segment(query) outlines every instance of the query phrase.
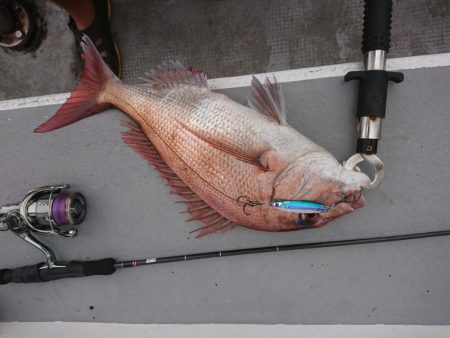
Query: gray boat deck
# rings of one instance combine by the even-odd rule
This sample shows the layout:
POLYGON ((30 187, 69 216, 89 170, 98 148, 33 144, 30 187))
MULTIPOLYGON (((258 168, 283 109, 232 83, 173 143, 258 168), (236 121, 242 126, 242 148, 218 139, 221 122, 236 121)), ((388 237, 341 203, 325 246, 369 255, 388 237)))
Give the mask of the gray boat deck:
MULTIPOLYGON (((185 223, 182 209, 153 168, 120 141, 120 112, 112 110, 49 134, 35 135, 31 130, 56 110, 57 105, 0 111, 0 205, 20 200, 29 189, 43 185, 67 182, 87 196, 89 211, 76 239, 41 238, 54 248, 60 260, 114 258, 127 259, 259 246, 420 232, 449 229, 450 157, 449 87, 450 67, 405 70, 405 83, 390 86, 387 118, 384 124, 380 154, 386 165, 386 178, 378 189, 366 193, 367 207, 319 229, 285 233, 266 233, 240 228, 228 233, 208 236, 197 241, 188 233, 200 224, 185 223)), ((156 266, 118 272, 111 277, 95 277, 29 285, 12 284, 0 287, 0 321, 79 321, 136 323, 387 324, 450 324, 449 266, 450 238, 432 238, 413 241, 224 258, 156 266)), ((363 1, 297 0, 270 1, 266 0, 184 0, 113 0, 112 30, 120 46, 124 63, 124 80, 136 84, 137 77, 164 61, 175 58, 201 68, 212 78, 300 68, 361 60, 360 47, 363 1)), ((48 0, 37 3, 47 20, 47 36, 38 50, 29 54, 12 53, 0 48, 0 100, 66 92, 76 85, 77 71, 73 37, 67 26, 67 15, 48 0)), ((283 83, 290 124, 343 160, 353 153, 355 138, 356 83, 344 84, 342 77, 283 83)), ((447 0, 394 0, 391 57, 450 52, 450 6, 447 0)), ((10 233, 0 233, 0 268, 13 267, 43 261, 42 254, 10 233)), ((239 102, 245 102, 247 87, 221 90, 239 102)))
MULTIPOLYGON (((129 259, 258 246, 419 232, 449 228, 450 156, 449 82, 450 66, 405 71, 405 83, 390 86, 388 112, 379 153, 386 165, 386 177, 379 189, 366 193, 367 207, 319 229, 284 233, 266 233, 240 228, 228 233, 194 239, 188 232, 200 224, 184 223, 185 215, 178 214, 182 210, 152 167, 120 141, 120 112, 112 110, 48 134, 33 134, 32 129, 55 111, 56 105, 0 112, 1 204, 20 200, 28 189, 47 184, 66 182, 86 195, 89 206, 88 217, 80 228, 80 235, 77 239, 43 238, 57 253, 61 260, 106 258, 129 259)), ((171 264, 118 272, 111 277, 94 277, 28 285, 9 284, 0 288, 0 321, 88 321, 134 323, 208 323, 367 324, 448 324, 450 319, 450 304, 448 259, 450 252, 449 238, 433 238, 413 241, 223 258, 171 264)), ((341 161, 354 152, 354 114, 356 102, 356 84, 345 84, 340 77, 287 83, 283 85, 291 125, 330 151, 341 161)), ((13 267, 42 261, 44 256, 9 232, 0 235, 0 267, 13 267)), ((239 102, 244 102, 247 88, 235 88, 222 91, 239 102)))

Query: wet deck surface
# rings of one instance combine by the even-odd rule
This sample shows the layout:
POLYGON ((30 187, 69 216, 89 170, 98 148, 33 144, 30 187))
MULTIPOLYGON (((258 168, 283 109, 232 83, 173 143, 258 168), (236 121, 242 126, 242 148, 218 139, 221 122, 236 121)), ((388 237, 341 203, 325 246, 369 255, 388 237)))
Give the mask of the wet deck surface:
MULTIPOLYGON (((440 230, 449 228, 448 193, 450 189, 450 132, 448 83, 450 67, 405 71, 405 83, 390 86, 387 118, 384 124, 380 153, 386 165, 386 177, 379 189, 366 193, 367 207, 340 219, 321 229, 284 233, 266 233, 240 228, 225 234, 208 236, 199 240, 192 238, 188 232, 200 224, 184 223, 185 215, 179 215, 181 209, 153 168, 120 141, 120 112, 112 110, 52 133, 40 135, 32 134, 31 130, 59 107, 55 106, 0 112, 0 155, 2 159, 0 204, 20 200, 28 189, 46 184, 68 182, 87 196, 89 207, 88 216, 77 239, 44 238, 56 251, 60 259, 139 258, 258 246, 440 230)), ((432 238, 415 241, 225 258, 157 266, 117 272, 114 276, 66 280, 37 285, 9 285, 0 287, 0 321, 87 321, 145 323, 212 323, 363 324, 449 324, 450 306, 448 258, 450 254, 449 238, 432 238)), ((356 102, 356 83, 344 84, 342 77, 283 84, 288 111, 288 121, 301 132, 329 150, 340 160, 346 159, 354 150, 354 114, 356 102)), ((8 232, 0 235, 0 267, 18 266, 42 261, 43 255, 8 232)), ((223 91, 238 102, 244 102, 247 87, 223 91)))

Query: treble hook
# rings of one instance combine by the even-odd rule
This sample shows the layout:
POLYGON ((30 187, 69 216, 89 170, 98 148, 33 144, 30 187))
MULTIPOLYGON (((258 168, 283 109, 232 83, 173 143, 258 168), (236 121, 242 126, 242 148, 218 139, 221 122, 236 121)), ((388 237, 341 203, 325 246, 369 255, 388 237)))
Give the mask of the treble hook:
POLYGON ((264 203, 259 201, 254 200, 250 200, 247 196, 242 195, 238 197, 236 201, 239 203, 244 203, 242 208, 245 215, 249 216, 251 214, 245 209, 248 207, 252 207, 264 205, 264 203))
POLYGON ((373 154, 369 155, 358 153, 356 153, 347 160, 344 164, 344 168, 351 170, 355 170, 358 164, 365 161, 371 165, 374 170, 375 174, 373 179, 368 186, 364 187, 366 189, 373 189, 377 187, 384 178, 384 164, 381 159, 377 156, 373 154))

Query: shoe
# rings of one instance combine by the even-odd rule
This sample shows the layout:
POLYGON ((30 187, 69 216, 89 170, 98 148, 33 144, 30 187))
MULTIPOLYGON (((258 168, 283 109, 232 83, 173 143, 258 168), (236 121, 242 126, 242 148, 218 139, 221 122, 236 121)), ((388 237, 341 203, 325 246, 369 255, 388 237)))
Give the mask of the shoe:
POLYGON ((95 12, 95 16, 93 21, 87 29, 78 30, 74 21, 71 17, 68 26, 74 34, 76 42, 76 50, 79 57, 80 64, 84 65, 84 54, 80 44, 82 40, 83 35, 87 35, 95 45, 100 55, 104 61, 120 79, 122 75, 122 70, 120 54, 118 47, 112 36, 110 27, 111 9, 111 0, 94 0, 95 12))

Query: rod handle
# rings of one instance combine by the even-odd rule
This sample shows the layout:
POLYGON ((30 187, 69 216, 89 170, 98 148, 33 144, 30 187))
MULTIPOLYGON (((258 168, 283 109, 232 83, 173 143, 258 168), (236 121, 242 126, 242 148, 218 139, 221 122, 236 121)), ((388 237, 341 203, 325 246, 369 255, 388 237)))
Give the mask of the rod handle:
POLYGON ((363 33, 362 50, 364 54, 373 50, 384 50, 388 53, 390 46, 391 25, 392 19, 392 6, 393 8, 392 0, 365 0, 364 13, 363 33))
POLYGON ((60 279, 82 277, 96 275, 109 275, 115 272, 115 259, 110 258, 94 261, 86 261, 82 262, 78 261, 72 261, 67 264, 66 267, 46 268, 42 268, 44 263, 21 267, 13 269, 6 269, 0 270, 0 285, 11 283, 29 283, 46 282, 60 279))

